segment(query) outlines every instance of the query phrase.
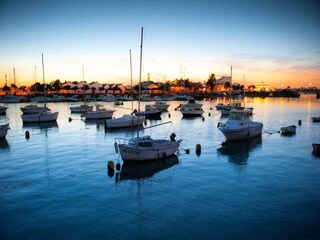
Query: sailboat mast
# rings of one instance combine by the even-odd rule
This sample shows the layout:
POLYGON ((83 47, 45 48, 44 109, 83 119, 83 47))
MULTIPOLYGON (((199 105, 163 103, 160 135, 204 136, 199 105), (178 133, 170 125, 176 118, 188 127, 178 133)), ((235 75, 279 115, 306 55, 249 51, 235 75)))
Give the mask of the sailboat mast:
POLYGON ((83 90, 84 104, 86 104, 86 99, 85 94, 86 96, 85 91, 86 91, 85 87, 84 72, 84 65, 82 65, 82 72, 83 86, 83 90))
POLYGON ((34 72, 35 82, 34 89, 36 95, 36 64, 34 67, 34 72))
POLYGON ((131 49, 129 49, 130 55, 130 72, 131 86, 131 112, 133 112, 133 90, 132 75, 132 60, 131 49))
MULTIPOLYGON (((142 55, 143 39, 143 26, 141 29, 141 37, 140 54, 140 62, 139 79, 139 87, 138 104, 138 122, 139 122, 140 108, 140 98, 141 86, 141 82, 142 66, 142 55)), ((139 124, 138 125, 138 130, 137 137, 139 137, 139 124)))
POLYGON ((46 86, 45 81, 44 66, 44 61, 43 52, 42 54, 42 67, 43 77, 44 91, 45 105, 46 108, 46 86))
POLYGON ((229 102, 231 105, 232 91, 232 64, 231 66, 231 70, 230 83, 230 98, 229 102))

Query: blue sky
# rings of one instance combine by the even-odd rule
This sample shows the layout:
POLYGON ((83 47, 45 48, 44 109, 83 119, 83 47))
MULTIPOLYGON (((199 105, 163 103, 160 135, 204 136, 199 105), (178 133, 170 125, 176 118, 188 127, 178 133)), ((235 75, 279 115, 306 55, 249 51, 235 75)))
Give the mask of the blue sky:
POLYGON ((4 0, 0 7, 0 27, 1 31, 0 48, 0 81, 4 83, 4 75, 7 74, 9 82, 13 80, 13 68, 15 68, 17 83, 27 85, 34 82, 34 66, 37 66, 37 79, 41 81, 41 52, 45 57, 45 69, 47 81, 58 79, 65 80, 82 80, 81 66, 85 65, 85 77, 87 81, 112 82, 120 82, 127 83, 129 79, 129 49, 132 49, 134 81, 138 81, 139 61, 140 30, 143 25, 145 31, 143 63, 143 79, 150 73, 153 81, 171 80, 183 76, 188 77, 193 81, 205 81, 210 73, 215 73, 219 76, 229 74, 231 65, 233 65, 234 80, 242 83, 245 74, 247 84, 264 81, 276 86, 287 85, 296 86, 320 86, 318 79, 320 71, 320 19, 319 15, 320 5, 317 1, 267 1, 263 0, 247 1, 131 1, 12 1, 4 0))

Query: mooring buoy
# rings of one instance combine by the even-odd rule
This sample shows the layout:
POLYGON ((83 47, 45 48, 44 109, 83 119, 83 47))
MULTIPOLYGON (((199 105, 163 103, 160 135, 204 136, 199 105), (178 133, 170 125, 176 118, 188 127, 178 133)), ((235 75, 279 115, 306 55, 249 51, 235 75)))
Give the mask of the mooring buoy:
POLYGON ((201 146, 202 145, 198 144, 196 146, 196 154, 199 155, 201 154, 201 146))
POLYGON ((210 111, 208 114, 209 118, 211 115, 210 111))
POLYGON ((189 154, 190 152, 190 150, 189 149, 185 149, 186 154, 189 154))
POLYGON ((168 115, 169 119, 171 116, 170 112, 168 115))
POLYGON ((27 131, 25 133, 25 138, 28 139, 30 138, 30 133, 31 132, 27 131))
POLYGON ((120 163, 118 162, 116 165, 116 170, 119 171, 121 167, 120 163))
POLYGON ((110 170, 114 171, 114 162, 110 160, 109 162, 108 160, 108 166, 107 164, 108 170, 110 170))
POLYGON ((69 116, 69 122, 73 121, 72 120, 71 116, 70 118, 69 116))
POLYGON ((302 123, 302 121, 300 119, 298 122, 299 127, 302 123))
POLYGON ((205 119, 206 118, 202 117, 202 121, 205 121, 205 119))

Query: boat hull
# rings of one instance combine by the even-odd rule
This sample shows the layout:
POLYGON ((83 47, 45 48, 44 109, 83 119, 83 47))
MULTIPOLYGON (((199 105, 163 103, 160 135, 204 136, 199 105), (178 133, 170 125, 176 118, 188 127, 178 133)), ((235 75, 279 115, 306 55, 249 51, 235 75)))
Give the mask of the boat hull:
POLYGON ((107 110, 103 111, 89 111, 84 114, 84 117, 87 119, 105 119, 112 118, 113 114, 116 111, 110 110, 107 110))
POLYGON ((118 118, 114 119, 110 119, 106 120, 106 127, 111 129, 122 128, 134 127, 135 126, 142 125, 145 119, 143 116, 139 117, 139 118, 135 115, 128 115, 118 118))
POLYGON ((57 120, 59 112, 41 112, 37 114, 21 115, 23 122, 28 123, 44 122, 48 122, 55 121, 57 120))
POLYGON ((258 136, 260 136, 262 132, 263 124, 258 122, 252 122, 250 126, 245 126, 241 128, 228 128, 225 126, 220 126, 219 129, 224 135, 227 141, 233 141, 249 139, 258 136))
POLYGON ((92 111, 93 110, 93 106, 84 105, 80 106, 70 107, 71 113, 84 113, 88 111, 92 111), (87 107, 84 107, 85 106, 87 107))
POLYGON ((119 144, 119 149, 121 157, 124 161, 146 161, 160 159, 168 157, 174 155, 177 151, 179 147, 179 143, 177 142, 172 142, 168 147, 160 149, 139 149, 123 144, 119 144))

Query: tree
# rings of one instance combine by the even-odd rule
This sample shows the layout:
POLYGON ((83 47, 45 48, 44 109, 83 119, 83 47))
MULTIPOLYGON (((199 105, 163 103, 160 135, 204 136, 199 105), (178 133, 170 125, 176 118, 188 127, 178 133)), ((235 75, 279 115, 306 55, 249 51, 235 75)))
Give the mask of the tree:
POLYGON ((58 79, 54 81, 52 85, 55 90, 58 91, 61 89, 61 83, 59 79, 58 79))
MULTIPOLYGON (((76 91, 79 89, 78 88, 77 86, 73 86, 72 89, 73 91, 74 89, 75 93, 76 95, 76 91)), ((69 85, 69 87, 70 87, 70 86, 69 85)))
POLYGON ((213 74, 210 74, 207 81, 207 86, 210 87, 211 92, 214 88, 215 83, 216 85, 216 80, 214 72, 213 74))

